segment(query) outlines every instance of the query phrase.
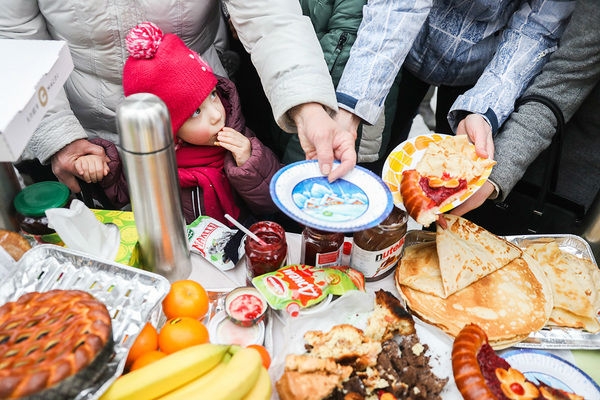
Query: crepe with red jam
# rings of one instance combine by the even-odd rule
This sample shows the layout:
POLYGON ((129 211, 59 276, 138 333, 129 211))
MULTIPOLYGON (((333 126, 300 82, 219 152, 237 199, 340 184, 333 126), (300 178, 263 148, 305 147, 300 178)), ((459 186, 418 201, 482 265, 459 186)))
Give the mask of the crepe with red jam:
POLYGON ((437 215, 443 207, 458 199, 468 191, 469 185, 477 182, 488 168, 495 164, 493 160, 479 157, 476 153, 474 145, 470 143, 466 135, 450 136, 437 142, 432 141, 428 146, 423 156, 414 169, 403 170, 400 185, 400 191, 405 208, 412 218, 424 226, 428 226, 437 219, 437 215))

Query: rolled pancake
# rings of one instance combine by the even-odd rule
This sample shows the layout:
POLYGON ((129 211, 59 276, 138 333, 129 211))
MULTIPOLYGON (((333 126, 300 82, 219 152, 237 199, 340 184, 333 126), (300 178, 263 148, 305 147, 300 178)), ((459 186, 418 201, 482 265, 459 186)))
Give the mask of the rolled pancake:
POLYGON ((397 289, 412 312, 424 321, 438 327, 454 338, 467 323, 475 323, 487 332, 490 343, 496 349, 507 347, 526 338, 529 334, 544 327, 548 320, 553 306, 552 289, 549 281, 535 260, 526 254, 445 299, 432 293, 441 287, 441 274, 434 272, 439 270, 439 264, 434 261, 438 259, 433 254, 436 250, 435 245, 411 246, 405 250, 411 258, 411 252, 424 257, 418 271, 412 267, 405 271, 404 257, 395 274, 397 289), (414 273, 422 276, 413 277, 414 273))
POLYGON ((497 236, 468 220, 454 215, 443 215, 448 227, 444 228, 437 226, 436 243, 440 266, 444 298, 466 287, 472 283, 506 265, 513 260, 521 256, 522 250, 515 245, 497 236))
POLYGON ((592 260, 581 258, 561 250, 555 241, 531 244, 526 247, 526 253, 536 259, 551 282, 558 283, 552 286, 554 299, 554 308, 549 320, 553 325, 576 328, 582 328, 593 333, 600 332, 600 324, 597 313, 600 308, 600 270, 592 260))

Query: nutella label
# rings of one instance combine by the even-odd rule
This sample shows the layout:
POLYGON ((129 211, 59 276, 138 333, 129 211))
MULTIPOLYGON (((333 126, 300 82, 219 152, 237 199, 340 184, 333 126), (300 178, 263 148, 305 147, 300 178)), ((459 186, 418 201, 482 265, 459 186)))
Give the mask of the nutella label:
POLYGON ((395 266, 400 259, 404 244, 404 236, 402 239, 390 246, 382 250, 372 251, 365 250, 356 245, 353 246, 350 264, 351 267, 363 273, 365 279, 370 279, 383 274, 395 266))

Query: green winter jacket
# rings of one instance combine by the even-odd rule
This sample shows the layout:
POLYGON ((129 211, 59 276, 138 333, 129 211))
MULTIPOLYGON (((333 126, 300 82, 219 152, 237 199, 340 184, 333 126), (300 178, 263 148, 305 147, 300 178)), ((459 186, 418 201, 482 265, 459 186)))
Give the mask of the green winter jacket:
MULTIPOLYGON (((362 20, 362 9, 367 0, 300 0, 303 14, 310 18, 322 48, 324 55, 334 86, 337 86, 350 55, 350 50, 356 39, 358 28, 362 20)), ((383 155, 389 139, 392 122, 394 114, 397 95, 397 81, 388 96, 384 115, 373 125, 360 124, 358 131, 357 151, 359 163, 376 161, 379 157, 383 155)), ((289 135, 289 140, 283 154, 283 163, 289 163, 305 159, 305 155, 300 146, 297 135, 289 135)), ((286 134, 280 131, 281 136, 286 134)))

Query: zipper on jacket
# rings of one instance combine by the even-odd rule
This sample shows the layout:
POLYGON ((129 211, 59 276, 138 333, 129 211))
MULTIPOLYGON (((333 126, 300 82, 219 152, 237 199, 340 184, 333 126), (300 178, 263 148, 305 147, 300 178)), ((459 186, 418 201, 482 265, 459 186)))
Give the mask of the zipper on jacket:
POLYGON ((348 33, 343 31, 338 40, 338 42, 334 51, 336 61, 333 62, 329 72, 331 73, 335 67, 338 56, 341 52, 348 38, 348 33))

